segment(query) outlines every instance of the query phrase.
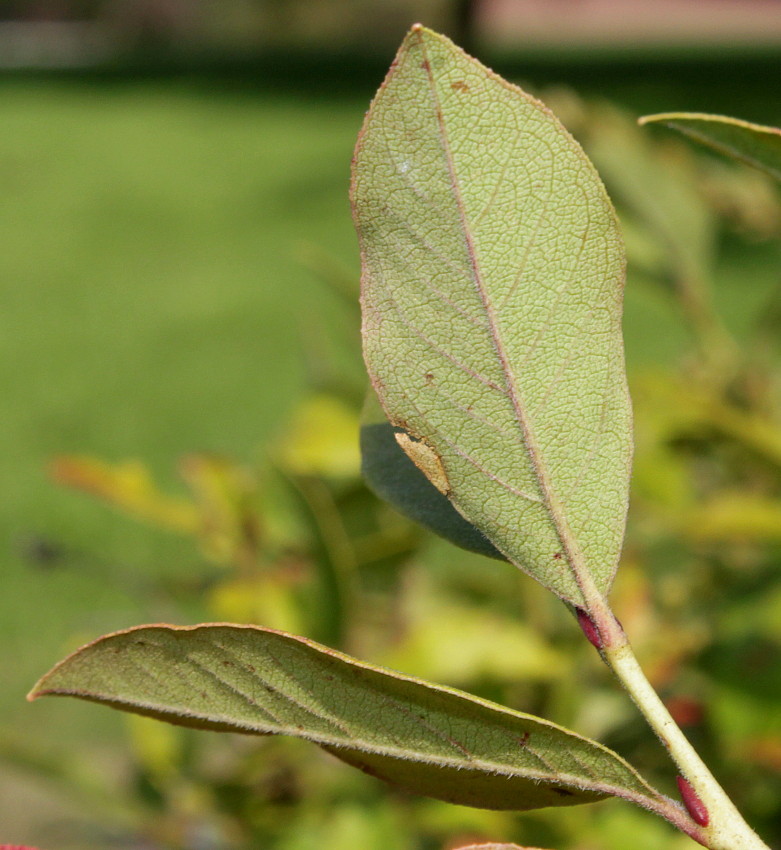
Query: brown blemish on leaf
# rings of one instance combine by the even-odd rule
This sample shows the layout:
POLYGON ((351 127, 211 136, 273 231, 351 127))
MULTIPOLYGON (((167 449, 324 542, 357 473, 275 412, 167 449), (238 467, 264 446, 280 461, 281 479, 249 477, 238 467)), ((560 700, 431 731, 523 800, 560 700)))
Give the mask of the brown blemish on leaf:
POLYGON ((412 439, 408 434, 395 432, 394 436, 398 444, 411 460, 426 477, 442 494, 447 495, 451 489, 443 466, 440 457, 430 445, 424 441, 412 439))
POLYGON ((463 80, 459 80, 452 83, 451 88, 455 90, 460 92, 465 93, 469 91, 469 87, 463 80))
POLYGON ((428 61, 424 60, 421 64, 421 68, 427 72, 430 72, 430 65, 428 61))

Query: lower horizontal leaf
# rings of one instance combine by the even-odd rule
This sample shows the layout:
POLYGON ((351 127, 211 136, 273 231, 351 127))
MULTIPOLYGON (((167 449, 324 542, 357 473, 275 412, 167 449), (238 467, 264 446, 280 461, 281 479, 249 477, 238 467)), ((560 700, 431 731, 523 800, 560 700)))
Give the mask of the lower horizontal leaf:
POLYGON ((103 637, 75 652, 41 679, 29 696, 70 695, 185 726, 258 735, 283 734, 311 740, 347 763, 415 793, 473 807, 519 810, 593 802, 610 796, 623 797, 658 812, 665 799, 616 754, 597 743, 551 723, 460 692, 373 667, 299 637, 257 627, 216 624, 191 627, 145 626, 103 637))

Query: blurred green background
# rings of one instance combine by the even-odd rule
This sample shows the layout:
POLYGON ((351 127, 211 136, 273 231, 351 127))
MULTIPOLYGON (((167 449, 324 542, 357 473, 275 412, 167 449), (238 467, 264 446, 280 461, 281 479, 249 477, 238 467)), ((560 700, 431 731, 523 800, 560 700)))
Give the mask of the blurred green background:
POLYGON ((406 28, 416 19, 451 34, 502 73, 543 97, 587 148, 619 208, 630 254, 625 323, 628 364, 637 420, 636 482, 615 606, 649 674, 745 813, 771 844, 781 840, 781 518, 781 207, 778 190, 758 174, 710 156, 661 131, 635 128, 637 115, 679 109, 722 112, 767 124, 781 124, 777 87, 781 38, 751 3, 719 4, 757 28, 712 30, 713 5, 700 1, 698 17, 667 19, 665 32, 634 21, 632 1, 608 17, 599 3, 557 4, 559 25, 545 30, 534 3, 227 2, 0 3, 0 285, 3 289, 2 374, 2 583, 0 587, 0 841, 54 848, 441 848, 480 838, 580 850, 686 846, 688 841, 621 802, 518 817, 410 799, 300 743, 186 732, 63 699, 27 705, 23 695, 56 660, 88 639, 138 623, 228 620, 287 628, 375 661, 544 715, 612 745, 673 794, 674 776, 653 741, 557 603, 513 569, 431 540, 374 499, 360 482, 356 446, 364 381, 358 343, 357 256, 347 196, 352 148, 366 108, 406 28))

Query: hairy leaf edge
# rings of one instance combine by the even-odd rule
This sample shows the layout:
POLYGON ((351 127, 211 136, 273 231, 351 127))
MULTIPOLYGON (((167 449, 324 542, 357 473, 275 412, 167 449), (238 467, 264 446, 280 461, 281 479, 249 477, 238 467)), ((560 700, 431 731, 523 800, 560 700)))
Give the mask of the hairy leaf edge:
MULTIPOLYGON (((319 654, 329 656, 347 664, 428 689, 445 693, 503 715, 531 720, 570 738, 585 741, 621 764, 650 792, 646 795, 600 782, 586 783, 580 778, 560 774, 560 782, 543 775, 537 778, 549 784, 591 791, 627 800, 670 819, 666 811, 670 805, 681 808, 647 783, 631 764, 607 747, 545 719, 511 709, 456 689, 435 684, 363 662, 306 638, 278 630, 249 625, 225 623, 209 623, 187 626, 160 623, 137 626, 104 635, 74 651, 59 662, 39 680, 27 696, 29 702, 45 696, 70 696, 167 721, 175 725, 181 725, 208 730, 260 735, 269 734, 288 735, 310 741, 337 754, 339 749, 362 749, 345 746, 343 742, 330 740, 324 735, 312 736, 295 727, 284 733, 276 730, 264 732, 259 723, 257 728, 244 727, 241 723, 215 721, 203 715, 181 713, 141 702, 118 700, 96 693, 73 688, 46 688, 46 681, 73 659, 106 641, 151 629, 185 633, 220 628, 273 634, 303 645, 319 654)), ((469 768, 458 762, 427 756, 418 760, 428 764, 507 776, 519 775, 501 769, 501 765, 485 762, 469 768)), ((366 752, 411 762, 410 751, 372 746, 362 747, 366 752)), ((526 778, 534 779, 530 770, 526 778)))

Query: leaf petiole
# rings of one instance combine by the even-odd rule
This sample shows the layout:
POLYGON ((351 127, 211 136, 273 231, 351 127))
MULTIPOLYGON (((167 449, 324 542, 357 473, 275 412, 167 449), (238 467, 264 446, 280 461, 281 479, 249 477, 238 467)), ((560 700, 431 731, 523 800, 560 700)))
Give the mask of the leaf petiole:
MULTIPOLYGON (((704 809, 705 817, 699 812, 693 812, 691 803, 686 804, 690 813, 707 822, 693 830, 685 829, 680 822, 670 821, 711 850, 768 850, 767 846, 747 824, 723 789, 683 733, 646 677, 625 635, 622 640, 608 643, 600 650, 605 662, 628 693, 677 765, 685 782, 694 794, 694 798, 704 809)), ((624 634, 620 626, 612 634, 624 634)), ((688 817, 690 823, 695 824, 695 817, 688 817)), ((659 813, 670 820, 667 814, 659 813)))

